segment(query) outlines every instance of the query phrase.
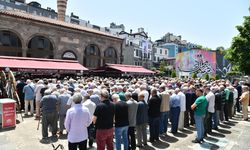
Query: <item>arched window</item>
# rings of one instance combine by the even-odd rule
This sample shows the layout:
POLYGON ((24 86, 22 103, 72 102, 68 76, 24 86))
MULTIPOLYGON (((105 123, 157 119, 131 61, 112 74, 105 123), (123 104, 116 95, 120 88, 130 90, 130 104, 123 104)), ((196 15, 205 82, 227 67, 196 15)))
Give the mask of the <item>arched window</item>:
POLYGON ((100 52, 99 48, 95 45, 90 45, 86 47, 85 51, 84 66, 88 68, 95 68, 100 67, 100 52))
POLYGON ((29 41, 28 46, 28 50, 27 55, 28 57, 45 58, 51 58, 52 60, 53 56, 53 46, 50 40, 47 38, 43 36, 36 36, 34 37, 29 41))
POLYGON ((22 56, 22 46, 20 38, 14 33, 10 31, 4 30, 2 31, 0 31, 0 55, 11 56, 22 56))
POLYGON ((76 55, 73 51, 67 50, 69 51, 65 51, 62 56, 62 59, 67 60, 77 60, 77 56, 76 55))
POLYGON ((107 48, 104 52, 104 64, 107 63, 116 64, 117 62, 117 57, 116 50, 114 48, 110 47, 111 48, 107 48))

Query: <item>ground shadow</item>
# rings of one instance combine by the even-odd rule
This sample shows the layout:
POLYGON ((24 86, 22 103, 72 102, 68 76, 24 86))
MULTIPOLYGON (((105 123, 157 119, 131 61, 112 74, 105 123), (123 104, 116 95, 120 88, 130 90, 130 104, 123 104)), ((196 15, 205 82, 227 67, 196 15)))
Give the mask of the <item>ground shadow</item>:
POLYGON ((183 130, 179 130, 183 133, 188 134, 192 134, 194 132, 184 129, 183 130))
POLYGON ((175 137, 183 138, 187 137, 187 134, 182 133, 178 132, 173 134, 175 137))
POLYGON ((5 132, 15 130, 16 126, 14 127, 2 128, 0 128, 0 132, 5 132))
POLYGON ((205 137, 206 140, 212 142, 216 143, 216 142, 220 141, 219 140, 213 137, 205 137))
POLYGON ((223 124, 219 124, 219 126, 223 128, 230 129, 231 127, 227 125, 223 124))
POLYGON ((148 145, 145 146, 141 148, 138 149, 140 150, 157 150, 155 148, 148 145))
POLYGON ((213 133, 208 134, 215 137, 224 138, 225 136, 226 135, 219 133, 215 132, 211 132, 213 133))
POLYGON ((225 125, 234 126, 237 124, 232 122, 228 121, 230 122, 224 122, 225 125))
POLYGON ((232 132, 227 130, 221 129, 216 130, 220 133, 225 134, 231 134, 232 132))
POLYGON ((205 149, 214 150, 216 150, 220 148, 218 145, 211 143, 207 142, 203 142, 205 143, 200 144, 201 147, 205 149))
POLYGON ((152 142, 152 146, 154 146, 156 148, 161 149, 165 149, 169 147, 169 144, 163 141, 159 140, 160 141, 157 141, 153 143, 152 142))
POLYGON ((19 124, 20 122, 17 118, 16 120, 16 124, 19 124))
POLYGON ((175 143, 179 140, 177 138, 170 136, 166 135, 168 136, 161 137, 160 139, 166 142, 171 143, 175 143))

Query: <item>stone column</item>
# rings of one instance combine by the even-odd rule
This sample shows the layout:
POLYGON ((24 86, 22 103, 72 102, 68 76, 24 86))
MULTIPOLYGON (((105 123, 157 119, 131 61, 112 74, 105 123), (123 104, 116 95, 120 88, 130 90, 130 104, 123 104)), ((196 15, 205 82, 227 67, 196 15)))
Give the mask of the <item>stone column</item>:
POLYGON ((58 20, 63 21, 65 21, 65 14, 67 6, 67 0, 57 0, 57 4, 58 14, 58 20))

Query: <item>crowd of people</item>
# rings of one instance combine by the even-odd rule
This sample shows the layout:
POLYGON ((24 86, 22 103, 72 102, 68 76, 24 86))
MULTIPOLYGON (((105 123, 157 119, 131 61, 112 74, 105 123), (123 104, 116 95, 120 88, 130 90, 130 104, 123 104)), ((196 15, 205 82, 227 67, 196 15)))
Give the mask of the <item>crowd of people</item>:
POLYGON ((35 119, 42 117, 42 142, 48 142, 48 128, 50 128, 52 134, 52 138, 57 138, 57 135, 68 134, 68 144, 69 150, 76 150, 78 146, 80 150, 86 149, 93 146, 93 142, 96 141, 98 150, 114 150, 113 138, 115 138, 115 149, 120 150, 123 144, 123 150, 134 150, 138 147, 144 147, 149 142, 153 143, 159 140, 159 137, 166 136, 168 132, 174 134, 181 130, 190 126, 195 126, 197 131, 197 137, 191 142, 198 143, 202 143, 205 137, 213 131, 211 130, 217 130, 220 123, 229 121, 236 113, 242 111, 243 115, 243 120, 248 120, 249 91, 248 82, 236 80, 232 83, 227 80, 208 81, 200 79, 177 79, 161 77, 147 77, 122 79, 95 77, 84 77, 76 79, 70 79, 58 80, 54 79, 32 80, 19 80, 17 86, 17 91, 21 101, 21 109, 25 109, 25 115, 28 115, 28 107, 30 104, 30 116, 34 114, 33 103, 35 99, 35 119), (147 128, 149 125, 149 139, 147 139, 147 128), (169 130, 168 124, 171 124, 171 129, 169 130))

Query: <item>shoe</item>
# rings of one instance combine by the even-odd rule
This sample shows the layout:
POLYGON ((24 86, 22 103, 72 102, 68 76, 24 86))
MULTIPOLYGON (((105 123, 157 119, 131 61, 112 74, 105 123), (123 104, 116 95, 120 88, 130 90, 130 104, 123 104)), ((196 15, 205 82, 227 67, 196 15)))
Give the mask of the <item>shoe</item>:
POLYGON ((44 144, 49 144, 49 139, 47 138, 43 138, 39 141, 44 144))
MULTIPOLYGON (((142 148, 143 146, 138 144, 135 146, 139 148, 142 148)), ((145 146, 145 145, 144 146, 145 146)))
POLYGON ((191 143, 200 143, 202 142, 196 139, 191 141, 193 142, 191 143))
POLYGON ((244 119, 244 121, 248 121, 248 119, 244 119))

